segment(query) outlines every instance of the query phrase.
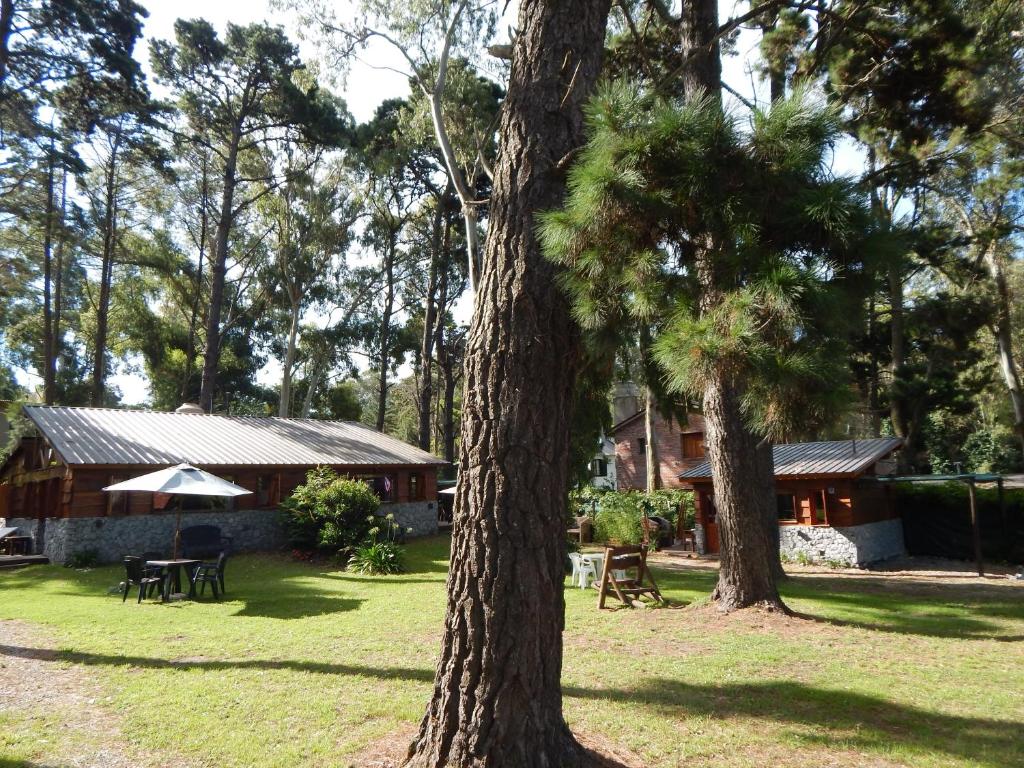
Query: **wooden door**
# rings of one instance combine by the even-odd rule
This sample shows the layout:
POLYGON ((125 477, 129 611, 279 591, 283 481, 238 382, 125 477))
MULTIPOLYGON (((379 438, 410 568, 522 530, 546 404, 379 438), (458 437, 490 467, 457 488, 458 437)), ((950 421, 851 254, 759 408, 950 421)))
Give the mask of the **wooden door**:
POLYGON ((713 521, 710 521, 705 524, 705 553, 718 553, 720 548, 717 523, 713 521))

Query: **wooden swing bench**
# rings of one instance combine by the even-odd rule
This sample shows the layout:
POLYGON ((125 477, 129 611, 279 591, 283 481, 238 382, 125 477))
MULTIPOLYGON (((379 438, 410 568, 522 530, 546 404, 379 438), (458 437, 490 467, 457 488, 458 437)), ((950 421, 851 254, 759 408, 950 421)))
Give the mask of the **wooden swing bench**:
POLYGON ((645 598, 656 604, 665 602, 647 566, 647 546, 606 546, 601 576, 598 584, 599 594, 598 609, 604 609, 606 598, 610 596, 616 598, 625 606, 640 607, 646 604, 641 598, 645 598), (635 577, 629 574, 635 570, 635 577))

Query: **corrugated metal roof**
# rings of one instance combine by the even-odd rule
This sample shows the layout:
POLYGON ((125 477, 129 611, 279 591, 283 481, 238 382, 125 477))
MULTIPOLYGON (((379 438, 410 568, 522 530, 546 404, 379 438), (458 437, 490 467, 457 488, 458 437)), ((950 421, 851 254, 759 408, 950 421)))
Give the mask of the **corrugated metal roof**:
POLYGON ((163 465, 185 462, 200 465, 375 465, 398 464, 435 465, 445 463, 440 458, 360 424, 352 422, 230 416, 91 408, 24 406, 25 413, 68 464, 163 465))
MULTIPOLYGON (((773 447, 775 477, 793 477, 813 475, 859 475, 879 460, 887 456, 902 445, 901 438, 889 437, 856 440, 779 444, 773 447)), ((710 463, 706 460, 680 474, 679 478, 684 480, 711 479, 710 463)))

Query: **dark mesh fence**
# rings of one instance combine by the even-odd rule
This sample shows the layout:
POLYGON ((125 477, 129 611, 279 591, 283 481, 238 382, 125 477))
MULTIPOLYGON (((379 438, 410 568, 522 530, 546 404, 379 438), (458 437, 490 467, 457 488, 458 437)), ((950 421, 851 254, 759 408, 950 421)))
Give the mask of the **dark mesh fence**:
MULTIPOLYGON (((906 546, 910 555, 945 557, 964 560, 974 560, 968 489, 963 482, 943 483, 900 483, 893 488, 896 505, 902 516, 906 546)), ((997 490, 993 487, 978 487, 976 491, 983 556, 988 561, 1024 562, 1024 490, 1004 490, 1004 513, 1000 511, 997 490)))

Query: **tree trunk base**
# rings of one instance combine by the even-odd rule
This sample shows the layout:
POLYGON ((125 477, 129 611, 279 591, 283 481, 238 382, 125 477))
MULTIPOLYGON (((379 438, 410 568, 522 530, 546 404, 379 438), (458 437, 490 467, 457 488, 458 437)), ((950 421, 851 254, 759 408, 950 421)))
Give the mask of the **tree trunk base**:
POLYGON ((419 738, 410 746, 408 756, 401 768, 600 768, 609 765, 577 741, 568 727, 564 724, 547 738, 547 748, 537 750, 538 738, 531 738, 529 748, 526 744, 488 745, 484 754, 479 754, 479 747, 472 748, 472 739, 467 740, 464 731, 453 735, 452 748, 448 755, 440 756, 433 751, 430 740, 419 738))
POLYGON ((747 597, 734 590, 718 585, 710 597, 712 603, 721 614, 728 614, 739 610, 754 609, 771 613, 778 613, 784 615, 794 615, 792 610, 787 607, 779 596, 756 598, 747 597))

